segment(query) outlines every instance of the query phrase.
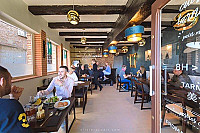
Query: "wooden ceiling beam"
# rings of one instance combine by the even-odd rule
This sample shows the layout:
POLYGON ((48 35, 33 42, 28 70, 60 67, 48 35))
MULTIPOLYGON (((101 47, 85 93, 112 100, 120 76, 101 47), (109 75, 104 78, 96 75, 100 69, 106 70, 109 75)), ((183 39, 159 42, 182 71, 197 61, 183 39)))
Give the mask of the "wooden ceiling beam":
MULTIPOLYGON (((59 32, 59 35, 62 36, 83 36, 83 32, 59 32)), ((106 32, 84 32, 84 36, 106 36, 109 34, 106 32)))
MULTIPOLYGON (((87 40, 87 42, 92 42, 105 41, 107 39, 105 38, 86 38, 87 40)), ((74 41, 80 41, 81 43, 81 38, 65 38, 65 42, 66 41, 72 42, 71 41, 73 42, 74 41)))
POLYGON ((73 25, 68 22, 52 22, 48 23, 48 26, 53 29, 59 29, 57 28, 62 29, 70 29, 70 28, 74 29, 78 29, 82 28, 80 29, 89 28, 113 28, 115 26, 115 22, 79 22, 79 24, 77 25, 73 25))
MULTIPOLYGON (((121 6, 117 5, 97 6, 99 5, 90 6, 76 5, 75 4, 74 8, 79 14, 80 15, 96 15, 113 14, 124 14, 124 12, 126 8, 126 6, 124 5, 121 6)), ((52 5, 48 6, 28 6, 28 10, 34 15, 65 15, 69 12, 68 11, 73 9, 73 6, 71 5, 52 5)))

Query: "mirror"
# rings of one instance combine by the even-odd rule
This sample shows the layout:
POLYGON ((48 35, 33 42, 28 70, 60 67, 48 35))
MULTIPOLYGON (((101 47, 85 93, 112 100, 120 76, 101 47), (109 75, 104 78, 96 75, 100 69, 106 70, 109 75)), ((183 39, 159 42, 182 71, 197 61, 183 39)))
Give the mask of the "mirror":
POLYGON ((130 68, 136 68, 136 63, 137 53, 133 53, 135 54, 129 54, 130 58, 130 68))

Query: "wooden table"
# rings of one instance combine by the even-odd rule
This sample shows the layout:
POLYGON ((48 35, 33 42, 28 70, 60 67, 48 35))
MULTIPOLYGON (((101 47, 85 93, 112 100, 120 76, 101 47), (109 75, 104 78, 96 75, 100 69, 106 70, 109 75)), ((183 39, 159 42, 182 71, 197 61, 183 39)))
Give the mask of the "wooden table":
POLYGON ((66 109, 62 110, 61 111, 56 109, 56 108, 51 109, 47 107, 45 109, 45 120, 48 117, 50 112, 52 111, 54 112, 53 116, 48 119, 42 127, 40 127, 40 126, 43 121, 40 122, 35 119, 31 121, 30 120, 30 124, 29 122, 31 128, 33 132, 57 132, 59 129, 61 125, 64 121, 65 119, 66 123, 66 133, 70 133, 69 132, 76 118, 75 111, 75 98, 73 97, 71 97, 66 100, 70 100, 70 104, 66 109), (68 126, 68 116, 70 112, 73 108, 74 116, 72 123, 71 122, 69 129, 68 126), (54 115, 57 114, 59 115, 54 115), (57 112, 59 113, 56 113, 57 112))
POLYGON ((75 81, 74 86, 77 87, 81 87, 79 88, 83 87, 87 87, 88 88, 90 84, 90 81, 78 81, 81 82, 85 82, 83 83, 76 83, 75 81))

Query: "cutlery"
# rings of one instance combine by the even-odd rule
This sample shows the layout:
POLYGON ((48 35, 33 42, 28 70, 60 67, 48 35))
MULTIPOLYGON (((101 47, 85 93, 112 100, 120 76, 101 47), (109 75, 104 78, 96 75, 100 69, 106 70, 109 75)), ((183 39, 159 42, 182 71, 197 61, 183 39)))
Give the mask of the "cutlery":
POLYGON ((51 111, 51 112, 47 118, 46 120, 45 118, 45 121, 39 126, 42 127, 44 125, 47 120, 52 116, 53 116, 53 111, 51 111))

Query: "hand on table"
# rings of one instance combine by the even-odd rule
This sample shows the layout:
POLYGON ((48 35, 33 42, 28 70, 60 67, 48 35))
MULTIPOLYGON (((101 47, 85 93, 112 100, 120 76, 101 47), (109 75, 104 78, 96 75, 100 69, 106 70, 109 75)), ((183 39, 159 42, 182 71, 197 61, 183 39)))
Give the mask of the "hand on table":
POLYGON ((24 89, 24 88, 13 86, 11 88, 11 93, 10 94, 11 98, 13 98, 17 100, 18 100, 22 93, 24 89))

